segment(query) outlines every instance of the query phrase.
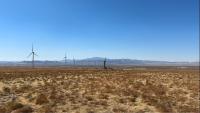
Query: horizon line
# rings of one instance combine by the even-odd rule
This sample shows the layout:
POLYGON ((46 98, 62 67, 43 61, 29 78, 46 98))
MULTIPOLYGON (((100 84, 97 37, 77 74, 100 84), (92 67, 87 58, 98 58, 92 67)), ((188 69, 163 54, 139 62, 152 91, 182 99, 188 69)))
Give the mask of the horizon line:
MULTIPOLYGON (((135 60, 144 61, 148 61, 163 62, 178 62, 193 63, 200 63, 200 60, 194 61, 177 61, 163 60, 156 60, 144 59, 140 59, 126 58, 107 58, 105 59, 112 60, 135 60)), ((0 62, 22 62, 27 61, 27 62, 32 60, 0 60, 0 62)), ((39 59, 34 61, 60 61, 58 62, 63 61, 65 60, 52 59, 48 60, 50 59, 44 60, 46 59, 39 59)), ((74 60, 86 60, 92 58, 100 58, 104 59, 104 57, 89 57, 85 58, 79 58, 74 60)), ((66 59, 69 60, 70 60, 70 61, 74 59, 72 58, 70 59, 66 59)))

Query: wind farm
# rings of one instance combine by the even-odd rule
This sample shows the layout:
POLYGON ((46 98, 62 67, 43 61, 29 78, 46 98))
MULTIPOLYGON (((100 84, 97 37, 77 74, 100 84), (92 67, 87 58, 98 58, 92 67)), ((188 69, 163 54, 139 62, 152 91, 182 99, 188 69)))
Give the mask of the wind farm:
POLYGON ((60 61, 52 61, 52 64, 45 61, 37 61, 35 57, 38 56, 32 44, 31 52, 27 58, 31 59, 28 63, 6 66, 0 66, 0 113, 66 113, 70 112, 77 113, 75 112, 86 113, 102 113, 106 112, 113 113, 125 113, 123 112, 132 113, 155 112, 160 113, 171 112, 169 113, 191 112, 196 113, 198 110, 198 95, 197 91, 199 87, 199 83, 198 79, 199 75, 198 66, 195 64, 167 62, 145 61, 140 60, 114 59, 96 57, 83 60, 75 60, 75 56, 70 60, 66 53, 60 61))
POLYGON ((157 61, 144 60, 124 59, 110 59, 106 57, 97 57, 82 59, 75 59, 74 55, 70 60, 66 52, 60 61, 37 61, 38 55, 35 50, 36 47, 32 44, 31 52, 28 56, 28 61, 4 63, 0 63, 0 113, 147 113, 179 113, 186 112, 197 113, 199 109, 198 93, 199 87, 199 62, 179 62, 157 61))
POLYGON ((199 50, 199 0, 0 0, 0 113, 200 113, 200 106, 199 95, 200 91, 199 50))

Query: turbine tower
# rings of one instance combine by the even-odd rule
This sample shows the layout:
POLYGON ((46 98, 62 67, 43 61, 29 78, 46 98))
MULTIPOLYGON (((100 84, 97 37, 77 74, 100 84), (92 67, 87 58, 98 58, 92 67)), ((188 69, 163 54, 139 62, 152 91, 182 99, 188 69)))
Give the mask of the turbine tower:
POLYGON ((75 65, 75 58, 73 56, 73 65, 75 65))
POLYGON ((67 61, 67 57, 65 52, 65 58, 64 56, 65 63, 65 65, 67 61))
POLYGON ((106 57, 104 60, 104 69, 107 69, 106 63, 107 61, 106 57))
POLYGON ((29 54, 28 59, 31 55, 32 57, 32 68, 36 67, 35 66, 35 56, 39 56, 34 52, 34 48, 32 43, 32 52, 29 54))

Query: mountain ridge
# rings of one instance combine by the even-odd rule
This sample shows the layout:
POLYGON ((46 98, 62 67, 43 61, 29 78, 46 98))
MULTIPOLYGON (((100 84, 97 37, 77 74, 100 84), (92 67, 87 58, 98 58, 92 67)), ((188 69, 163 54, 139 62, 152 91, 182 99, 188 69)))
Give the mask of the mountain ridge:
MULTIPOLYGON (((178 62, 162 61, 146 60, 128 59, 129 58, 115 59, 106 58, 106 60, 108 65, 126 66, 199 66, 199 62, 186 62, 188 61, 178 62)), ((75 63, 73 59, 68 59, 66 64, 64 62, 64 60, 37 60, 36 59, 35 64, 40 65, 63 65, 96 65, 94 66, 102 65, 102 64, 105 59, 105 58, 101 57, 92 57, 88 58, 82 59, 77 59, 76 58, 75 63)), ((24 66, 31 64, 31 61, 0 61, 0 66, 13 66, 19 65, 21 66, 26 65, 24 66)))

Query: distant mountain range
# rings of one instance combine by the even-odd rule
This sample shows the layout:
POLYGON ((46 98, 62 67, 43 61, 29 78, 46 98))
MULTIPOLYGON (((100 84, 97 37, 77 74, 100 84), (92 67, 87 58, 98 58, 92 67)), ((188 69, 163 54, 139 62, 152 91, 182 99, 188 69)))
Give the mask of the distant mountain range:
MULTIPOLYGON (((109 66, 199 66, 199 62, 178 62, 160 61, 143 60, 127 59, 106 59, 108 67, 109 66)), ((102 66, 105 59, 106 58, 98 57, 94 57, 90 58, 76 60, 72 60, 72 59, 67 60, 66 65, 63 59, 63 61, 35 61, 35 64, 39 66, 57 66, 68 65, 87 66, 102 66)), ((0 66, 26 66, 31 65, 31 61, 0 61, 0 66)))

